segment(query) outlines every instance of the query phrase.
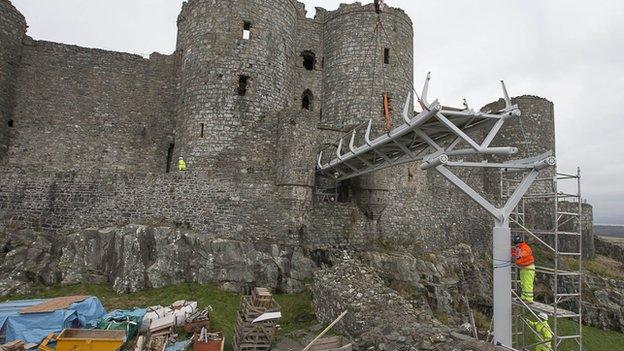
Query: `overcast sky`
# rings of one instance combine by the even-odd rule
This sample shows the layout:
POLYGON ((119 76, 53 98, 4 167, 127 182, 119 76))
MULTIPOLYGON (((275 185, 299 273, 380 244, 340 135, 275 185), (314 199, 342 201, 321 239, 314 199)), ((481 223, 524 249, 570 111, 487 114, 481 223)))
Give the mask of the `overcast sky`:
MULTIPOLYGON (((430 97, 440 99, 443 104, 459 106, 462 98, 466 97, 472 106, 481 106, 500 97, 499 80, 504 78, 512 95, 534 94, 547 98, 555 103, 558 170, 573 172, 580 165, 583 176, 583 195, 594 205, 595 223, 624 224, 624 119, 617 112, 624 104, 622 91, 624 84, 624 0, 579 1, 569 0, 386 0, 389 5, 403 8, 412 18, 415 31, 415 70, 417 86, 421 85, 427 71, 432 71, 433 76, 430 97)), ((14 5, 25 15, 29 25, 28 34, 33 38, 147 55, 152 52, 171 53, 175 49, 176 19, 182 0, 13 0, 14 5)), ((352 1, 304 0, 311 16, 316 5, 330 10, 337 8, 339 3, 352 1)))

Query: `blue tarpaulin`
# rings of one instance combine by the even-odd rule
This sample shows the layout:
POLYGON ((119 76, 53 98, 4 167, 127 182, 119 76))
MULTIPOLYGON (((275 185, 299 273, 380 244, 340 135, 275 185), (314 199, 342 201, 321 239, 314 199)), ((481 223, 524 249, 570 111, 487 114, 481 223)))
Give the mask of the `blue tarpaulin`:
POLYGON ((38 343, 50 333, 56 333, 61 331, 66 328, 78 328, 96 324, 99 319, 106 313, 101 303, 97 297, 90 297, 85 300, 80 302, 74 303, 65 309, 61 309, 51 312, 22 314, 18 313, 21 309, 38 304, 47 300, 31 300, 9 301, 4 303, 0 303, 0 330, 4 331, 6 336, 6 342, 20 339, 28 343, 38 343))

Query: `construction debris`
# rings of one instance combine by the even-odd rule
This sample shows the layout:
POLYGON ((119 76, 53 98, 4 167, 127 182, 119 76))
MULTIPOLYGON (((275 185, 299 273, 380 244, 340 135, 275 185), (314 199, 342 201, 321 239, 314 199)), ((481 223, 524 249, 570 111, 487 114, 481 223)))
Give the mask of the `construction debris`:
POLYGON ((209 329, 211 320, 210 318, 210 314, 212 311, 212 307, 208 305, 208 307, 200 311, 198 311, 190 315, 186 320, 185 324, 184 329, 187 334, 191 334, 199 332, 203 329, 209 329))
POLYGON ((149 331, 151 333, 169 326, 184 326, 188 317, 196 312, 197 308, 197 301, 178 300, 167 307, 160 306, 160 305, 148 307, 140 328, 140 332, 145 332, 149 331))
POLYGON ((193 338, 194 344, 194 351, 222 351, 225 343, 225 339, 222 332, 218 332, 214 333, 208 332, 206 328, 202 328, 199 334, 195 334, 193 338))
POLYGON ((251 296, 242 296, 240 305, 236 320, 236 328, 233 343, 234 351, 269 351, 276 332, 279 327, 276 323, 276 319, 267 319, 258 321, 254 323, 262 314, 280 312, 280 307, 274 299, 271 293, 266 288, 254 288, 251 296))
POLYGON ((0 350, 3 351, 21 351, 25 350, 25 343, 21 340, 14 340, 14 341, 1 345, 0 346, 0 350))
POLYGON ((352 344, 347 341, 344 337, 340 336, 334 336, 332 337, 322 338, 315 341, 313 343, 308 350, 311 351, 352 351, 353 347, 352 344))

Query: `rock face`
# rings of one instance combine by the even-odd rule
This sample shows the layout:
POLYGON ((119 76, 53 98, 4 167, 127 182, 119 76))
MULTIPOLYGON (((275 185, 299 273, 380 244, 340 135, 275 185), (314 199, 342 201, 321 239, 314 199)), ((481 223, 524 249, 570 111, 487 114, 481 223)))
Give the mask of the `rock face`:
POLYGON ((303 280, 312 276, 312 271, 318 267, 300 247, 282 246, 275 244, 268 245, 215 238, 202 234, 166 227, 150 227, 139 225, 128 225, 122 228, 88 229, 63 237, 53 237, 28 231, 14 232, 6 235, 3 253, 0 254, 0 296, 28 292, 32 284, 65 284, 110 282, 117 292, 123 293, 187 282, 196 282, 200 283, 219 282, 225 290, 242 291, 258 285, 268 286, 278 291, 293 292, 304 290, 303 280))
POLYGON ((479 306, 491 306, 491 272, 487 261, 477 261, 469 245, 462 244, 453 248, 435 254, 431 253, 422 255, 416 257, 408 253, 383 253, 370 251, 362 254, 362 258, 370 265, 386 284, 404 296, 409 297, 410 303, 425 309, 449 323, 455 325, 462 324, 467 314, 467 309, 463 302, 465 297, 469 300, 472 307, 479 306))
POLYGON ((607 330, 614 330, 624 332, 624 280, 601 277, 594 274, 586 274, 584 277, 584 288, 583 319, 584 323, 607 330))
POLYGON ((624 245, 609 241, 595 235, 594 240, 596 253, 612 258, 624 264, 624 245))
POLYGON ((317 271, 314 275, 313 295, 317 318, 324 323, 330 323, 344 310, 348 311, 347 315, 335 326, 336 330, 352 338, 362 347, 377 350, 495 350, 491 345, 474 341, 456 339, 452 331, 435 318, 427 308, 419 308, 411 304, 394 290, 387 287, 382 279, 376 274, 372 268, 354 259, 347 257, 333 267, 317 271))

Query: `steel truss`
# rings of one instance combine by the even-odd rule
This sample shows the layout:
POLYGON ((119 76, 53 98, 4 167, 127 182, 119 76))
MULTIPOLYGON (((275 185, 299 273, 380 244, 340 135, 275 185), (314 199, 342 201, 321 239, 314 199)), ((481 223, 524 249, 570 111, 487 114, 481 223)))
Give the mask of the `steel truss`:
POLYGON ((403 112, 404 124, 371 140, 372 128, 372 119, 366 127, 358 126, 342 137, 332 146, 334 155, 326 149, 319 151, 317 162, 317 174, 339 181, 378 171, 393 166, 420 161, 421 170, 434 169, 486 210, 496 220, 493 232, 493 294, 494 308, 493 319, 495 344, 511 348, 512 342, 512 296, 510 256, 510 245, 511 233, 509 217, 542 170, 555 165, 556 161, 550 152, 536 157, 504 162, 467 162, 459 157, 495 155, 513 155, 519 150, 515 147, 490 147, 492 142, 506 121, 521 115, 517 105, 513 105, 503 82, 502 86, 505 103, 505 108, 494 113, 475 112, 465 104, 464 109, 443 108, 437 100, 432 103, 427 102, 430 75, 427 76, 422 93, 418 100, 423 111, 412 118, 409 111, 411 94, 408 94, 403 112), (502 207, 497 207, 458 177, 448 168, 493 168, 522 175, 521 181, 502 207), (488 131, 479 142, 472 135, 477 131, 488 131), (459 145, 468 145, 462 149, 455 149, 459 145))
MULTIPOLYGON (((512 225, 512 232, 532 240, 544 257, 537 257, 536 274, 551 284, 552 293, 549 304, 539 303, 527 304, 518 299, 519 290, 518 269, 514 269, 515 275, 513 281, 515 299, 513 312, 514 316, 513 328, 514 346, 519 349, 530 349, 538 344, 549 343, 555 351, 564 348, 568 350, 583 350, 582 329, 582 224, 583 226, 580 168, 575 174, 556 173, 551 177, 538 178, 532 190, 524 196, 510 217, 512 225), (538 312, 544 312, 550 316, 553 334, 553 340, 544 340, 525 322, 525 318, 535 318, 538 312), (546 211, 552 215, 551 223, 531 224, 527 218, 531 211, 546 211), (572 332, 566 333, 560 328, 561 320, 571 320, 574 327, 572 332), (562 184, 573 191, 567 193, 560 190, 562 184)), ((501 172, 501 199, 508 199, 518 185, 518 180, 501 172)))

